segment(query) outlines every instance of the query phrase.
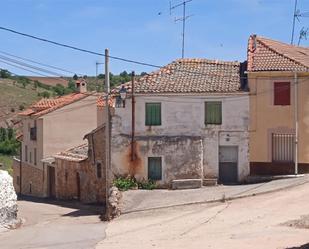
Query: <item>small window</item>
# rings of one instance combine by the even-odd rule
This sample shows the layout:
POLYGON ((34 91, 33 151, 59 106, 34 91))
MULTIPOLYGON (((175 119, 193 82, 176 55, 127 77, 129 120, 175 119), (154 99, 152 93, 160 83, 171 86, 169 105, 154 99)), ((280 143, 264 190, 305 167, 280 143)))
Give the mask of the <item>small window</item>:
POLYGON ((220 102, 205 102, 205 123, 206 125, 211 124, 218 125, 222 124, 222 103, 220 102))
POLYGON ((162 158, 160 157, 149 157, 148 160, 148 179, 150 180, 159 181, 157 180, 162 180, 162 158))
POLYGON ((29 155, 29 162, 32 163, 32 154, 30 150, 29 155))
POLYGON ((102 167, 101 163, 98 162, 96 165, 97 174, 97 178, 102 178, 102 167))
POLYGON ((38 149, 34 148, 34 165, 37 165, 37 150, 38 149))
POLYGON ((26 144, 25 147, 25 153, 24 151, 25 158, 26 163, 28 160, 28 148, 26 144))
POLYGON ((157 126, 161 125, 161 103, 146 103, 146 116, 145 121, 146 126, 157 126))
POLYGON ((290 82, 274 82, 274 105, 290 105, 290 82))

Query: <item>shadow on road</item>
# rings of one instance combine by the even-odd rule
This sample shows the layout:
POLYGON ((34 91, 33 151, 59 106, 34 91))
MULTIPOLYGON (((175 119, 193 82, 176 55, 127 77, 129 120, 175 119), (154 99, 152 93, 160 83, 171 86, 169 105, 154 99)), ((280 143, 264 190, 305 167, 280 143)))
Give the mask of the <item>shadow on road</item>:
POLYGON ((308 243, 306 244, 305 244, 301 246, 297 247, 293 247, 287 248, 285 249, 309 249, 309 243, 308 243))
POLYGON ((105 205, 103 204, 83 204, 79 202, 74 200, 70 201, 54 200, 56 199, 46 198, 42 198, 26 196, 20 196, 19 195, 18 200, 30 202, 47 204, 52 205, 59 206, 67 208, 75 209, 77 209, 73 211, 62 215, 62 216, 75 217, 87 216, 94 215, 99 215, 101 218, 105 212, 105 205))

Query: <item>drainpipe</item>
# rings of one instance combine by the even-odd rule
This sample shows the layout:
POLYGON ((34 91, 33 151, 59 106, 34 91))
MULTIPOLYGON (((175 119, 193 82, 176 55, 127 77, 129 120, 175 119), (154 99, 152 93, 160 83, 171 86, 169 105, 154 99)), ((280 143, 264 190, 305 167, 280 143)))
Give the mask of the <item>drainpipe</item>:
POLYGON ((22 157, 23 159, 22 154, 22 142, 20 142, 20 159, 19 163, 20 169, 20 180, 19 178, 20 191, 19 191, 21 196, 22 192, 22 157))
POLYGON ((131 161, 134 161, 135 159, 134 143, 135 129, 135 99, 134 95, 135 91, 134 85, 135 85, 134 79, 135 81, 135 73, 136 72, 132 71, 132 127, 131 144, 131 161))
POLYGON ((294 72, 294 110, 295 128, 295 161, 294 172, 296 176, 298 173, 298 131, 299 133, 298 128, 298 81, 297 74, 298 73, 294 72))

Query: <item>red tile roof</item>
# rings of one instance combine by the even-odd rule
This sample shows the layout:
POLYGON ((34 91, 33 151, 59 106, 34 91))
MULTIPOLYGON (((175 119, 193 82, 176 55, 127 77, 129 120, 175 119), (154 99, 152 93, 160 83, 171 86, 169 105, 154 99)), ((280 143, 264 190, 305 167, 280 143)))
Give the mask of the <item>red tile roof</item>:
MULTIPOLYGON (((167 65, 156 71, 142 77, 136 81, 135 88, 135 93, 148 93, 152 94, 161 93, 225 93, 240 92, 240 62, 229 62, 204 59, 179 59, 167 65)), ((131 91, 131 82, 123 84, 129 93, 131 91)), ((116 94, 120 90, 121 86, 111 92, 116 94)))
POLYGON ((52 99, 48 99, 46 98, 42 99, 34 104, 29 108, 19 114, 19 115, 24 116, 32 116, 37 117, 51 112, 55 110, 60 108, 89 96, 89 94, 85 93, 73 93, 71 94, 59 97, 52 99))
POLYGON ((249 39, 248 46, 248 71, 309 71, 309 48, 291 45, 277 41, 262 37, 251 35, 249 39))

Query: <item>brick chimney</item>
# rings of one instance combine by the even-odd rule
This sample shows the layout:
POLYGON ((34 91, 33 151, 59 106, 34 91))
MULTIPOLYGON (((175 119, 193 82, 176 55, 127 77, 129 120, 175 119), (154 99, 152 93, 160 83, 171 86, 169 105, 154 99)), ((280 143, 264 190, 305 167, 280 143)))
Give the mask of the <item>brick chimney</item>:
POLYGON ((76 86, 77 92, 82 93, 86 93, 87 91, 87 83, 85 79, 81 79, 76 81, 76 86))

